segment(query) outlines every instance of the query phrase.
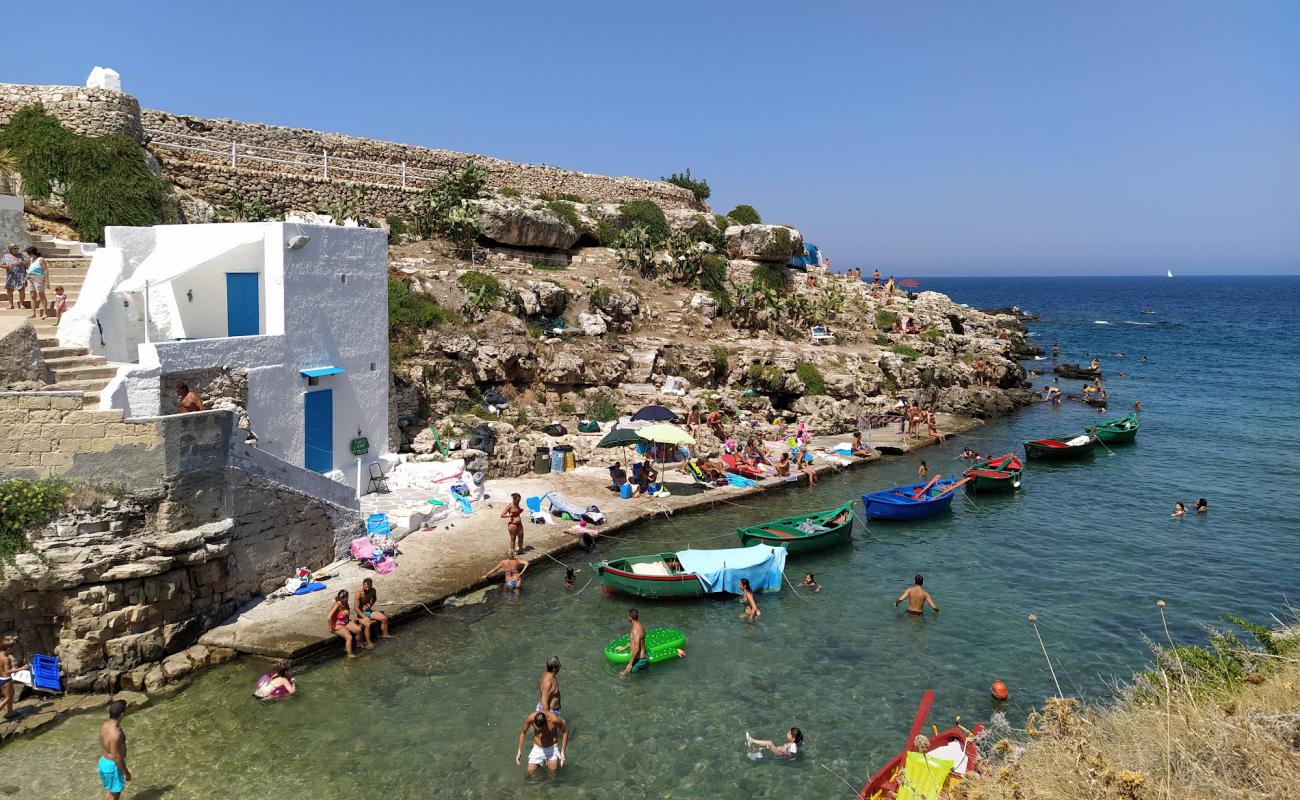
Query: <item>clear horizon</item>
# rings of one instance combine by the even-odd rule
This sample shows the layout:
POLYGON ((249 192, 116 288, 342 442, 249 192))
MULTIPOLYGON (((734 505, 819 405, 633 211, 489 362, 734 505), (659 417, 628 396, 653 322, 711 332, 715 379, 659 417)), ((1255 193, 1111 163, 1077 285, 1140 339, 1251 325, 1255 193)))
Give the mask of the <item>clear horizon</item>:
POLYGON ((797 9, 761 2, 737 9, 668 1, 648 16, 637 9, 586 2, 445 7, 402 2, 356 9, 319 8, 309 15, 273 4, 238 2, 203 8, 141 1, 125 9, 74 3, 72 13, 22 3, 6 13, 12 30, 58 29, 76 48, 17 48, 0 55, 3 81, 80 85, 95 64, 114 67, 143 106, 179 113, 303 127, 607 174, 656 178, 686 169, 711 183, 715 211, 751 203, 767 221, 794 225, 825 251, 837 271, 856 265, 904 277, 1130 275, 1300 272, 1300 4, 1269 1, 1234 6, 1205 2, 1050 4, 945 2, 923 5, 811 3, 797 9))

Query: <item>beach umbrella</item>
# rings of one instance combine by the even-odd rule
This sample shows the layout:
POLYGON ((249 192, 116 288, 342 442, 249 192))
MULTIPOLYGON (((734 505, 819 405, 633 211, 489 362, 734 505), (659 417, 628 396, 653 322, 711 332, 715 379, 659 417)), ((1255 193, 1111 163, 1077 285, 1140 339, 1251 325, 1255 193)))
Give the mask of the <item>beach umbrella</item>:
POLYGON ((613 427, 595 446, 598 448, 603 448, 624 447, 637 444, 643 440, 638 436, 637 431, 627 428, 613 427))
POLYGON ((655 424, 638 429, 635 433, 641 440, 657 444, 680 445, 691 445, 696 443, 695 439, 683 429, 667 424, 655 424))
POLYGON ((631 418, 632 421, 667 422, 674 420, 679 416, 676 413, 665 407, 658 405, 649 405, 636 412, 631 418))

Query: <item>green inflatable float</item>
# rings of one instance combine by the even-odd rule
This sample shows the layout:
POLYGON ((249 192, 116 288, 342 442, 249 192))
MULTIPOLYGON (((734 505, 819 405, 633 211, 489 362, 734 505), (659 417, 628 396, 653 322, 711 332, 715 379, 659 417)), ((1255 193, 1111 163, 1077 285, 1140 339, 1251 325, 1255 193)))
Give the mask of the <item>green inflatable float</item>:
MULTIPOLYGON (((652 664, 657 663, 678 657, 678 650, 682 648, 686 641, 686 636, 680 629, 669 627, 659 627, 646 630, 645 644, 648 661, 652 664)), ((626 665, 630 659, 630 651, 626 649, 620 651, 615 648, 627 646, 631 637, 629 633, 608 643, 604 650, 605 659, 613 665, 626 665)))

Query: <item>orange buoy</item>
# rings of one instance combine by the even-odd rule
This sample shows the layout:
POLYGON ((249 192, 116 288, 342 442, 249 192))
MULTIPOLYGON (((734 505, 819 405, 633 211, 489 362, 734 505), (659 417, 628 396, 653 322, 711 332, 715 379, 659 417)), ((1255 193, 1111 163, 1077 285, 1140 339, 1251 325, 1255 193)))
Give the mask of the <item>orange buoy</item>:
POLYGON ((1009 695, 1008 690, 1004 682, 999 679, 994 681, 991 688, 991 692, 994 699, 1001 701, 1003 701, 1007 699, 1009 695))

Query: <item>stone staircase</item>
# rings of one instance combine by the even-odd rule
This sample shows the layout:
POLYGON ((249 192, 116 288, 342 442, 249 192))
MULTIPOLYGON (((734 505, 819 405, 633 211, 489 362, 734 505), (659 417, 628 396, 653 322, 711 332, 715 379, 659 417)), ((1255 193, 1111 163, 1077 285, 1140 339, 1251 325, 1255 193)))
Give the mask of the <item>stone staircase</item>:
MULTIPOLYGON (((70 391, 79 390, 84 392, 86 406, 95 406, 98 402, 102 391, 116 372, 116 366, 110 365, 103 356, 92 355, 84 348, 60 346, 52 317, 45 319, 30 319, 32 304, 30 296, 20 308, 11 310, 0 295, 0 316, 29 318, 36 331, 43 358, 53 373, 56 382, 49 389, 70 391)), ((49 237, 36 237, 35 246, 45 255, 47 271, 46 297, 52 308, 55 286, 64 286, 70 310, 77 302, 89 265, 89 259, 78 255, 68 255, 75 250, 79 254, 79 243, 60 242, 49 237)), ((15 292, 15 305, 19 301, 15 292)))

